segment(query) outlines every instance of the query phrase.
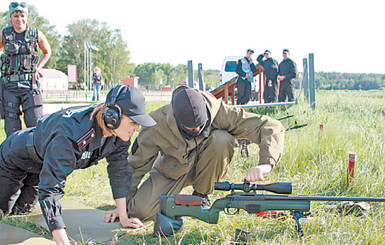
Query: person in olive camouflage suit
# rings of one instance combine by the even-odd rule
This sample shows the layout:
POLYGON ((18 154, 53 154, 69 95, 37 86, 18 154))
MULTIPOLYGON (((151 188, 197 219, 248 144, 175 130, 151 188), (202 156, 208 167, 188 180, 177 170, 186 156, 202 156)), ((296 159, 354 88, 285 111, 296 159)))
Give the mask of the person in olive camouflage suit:
MULTIPOLYGON (((248 169, 244 179, 248 181, 263 181, 266 174, 270 173, 280 160, 282 155, 285 129, 280 122, 267 116, 247 112, 241 108, 229 105, 215 98, 211 93, 199 91, 185 86, 180 86, 174 90, 171 104, 166 105, 150 113, 151 117, 157 122, 156 126, 141 129, 133 145, 129 158, 129 164, 133 177, 133 182, 127 198, 128 215, 143 220, 154 219, 159 209, 160 194, 167 194, 171 196, 180 193, 185 186, 192 186, 194 190, 193 195, 204 198, 204 209, 211 205, 207 195, 213 192, 215 182, 220 181, 225 175, 234 153, 235 139, 245 138, 259 145, 259 161, 257 165, 248 169), (143 178, 149 172, 149 177, 139 186, 143 178)), ((117 217, 117 213, 113 211, 105 214, 106 222, 112 222, 117 217)))

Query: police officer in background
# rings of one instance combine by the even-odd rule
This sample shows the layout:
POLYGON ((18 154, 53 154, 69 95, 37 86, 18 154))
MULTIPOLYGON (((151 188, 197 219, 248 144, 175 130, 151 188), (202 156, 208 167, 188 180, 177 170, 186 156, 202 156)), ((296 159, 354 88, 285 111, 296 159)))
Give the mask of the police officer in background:
POLYGON ((4 47, 4 52, 1 56, 1 71, 0 112, 1 118, 5 119, 5 129, 7 136, 16 131, 21 129, 21 125, 20 114, 21 116, 20 105, 24 114, 24 121, 27 127, 31 127, 35 126, 38 119, 43 115, 42 102, 42 97, 38 80, 38 70, 44 66, 50 57, 51 51, 50 46, 46 38, 42 32, 28 25, 28 5, 24 2, 12 2, 9 6, 9 13, 12 26, 2 29, 0 37, 0 48, 4 47), (43 54, 39 62, 38 47, 42 50, 43 54))
POLYGON ((238 74, 237 85, 237 105, 242 105, 246 104, 250 101, 251 95, 251 85, 253 81, 253 74, 257 72, 257 70, 253 62, 251 57, 254 52, 252 49, 248 49, 246 53, 246 56, 241 59, 238 60, 235 72, 238 74))
POLYGON ((64 194, 63 190, 67 176, 77 169, 87 168, 96 164, 105 157, 109 164, 107 168, 113 195, 119 214, 120 222, 123 227, 140 228, 143 224, 137 219, 127 217, 126 200, 131 182, 131 174, 128 168, 128 148, 130 144, 129 138, 142 126, 152 126, 157 123, 146 113, 145 98, 139 89, 130 86, 118 85, 108 93, 105 103, 70 108, 59 111, 39 120, 36 127, 24 129, 16 132, 6 139, 0 146, 0 210, 5 215, 11 214, 26 213, 32 211, 38 199, 49 229, 58 244, 69 244, 61 214, 61 206, 58 201, 64 194), (29 178, 29 182, 24 185, 23 178, 29 178))
POLYGON ((272 103, 277 102, 278 92, 278 83, 277 79, 278 71, 278 62, 274 59, 271 56, 271 51, 269 50, 265 50, 264 54, 260 54, 257 58, 257 61, 263 66, 265 75, 266 75, 266 81, 264 89, 264 95, 263 93, 265 103, 272 103), (265 58, 265 60, 262 59, 265 58))
POLYGON ((283 52, 283 56, 284 60, 279 64, 278 72, 278 76, 277 78, 280 82, 279 94, 278 98, 279 102, 284 102, 287 97, 289 102, 294 101, 295 93, 295 87, 294 78, 296 77, 297 73, 297 67, 295 62, 289 58, 290 56, 290 52, 288 49, 284 49, 283 52))

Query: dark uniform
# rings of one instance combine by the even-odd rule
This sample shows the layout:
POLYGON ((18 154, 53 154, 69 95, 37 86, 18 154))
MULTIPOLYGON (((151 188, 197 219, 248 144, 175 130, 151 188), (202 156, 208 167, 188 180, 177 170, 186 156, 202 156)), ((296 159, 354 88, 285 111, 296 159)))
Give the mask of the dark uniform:
POLYGON ((38 54, 38 30, 29 26, 24 32, 20 33, 15 32, 13 27, 8 27, 3 29, 2 36, 2 43, 4 48, 4 52, 1 56, 1 80, 0 103, 1 118, 5 119, 5 129, 7 136, 16 131, 21 129, 21 125, 20 114, 21 116, 20 106, 21 104, 24 115, 24 120, 27 127, 35 127, 38 119, 42 117, 43 113, 42 106, 42 97, 37 78, 37 65, 39 57, 38 54))
POLYGON ((65 227, 61 214, 61 206, 58 201, 64 194, 63 190, 67 176, 77 169, 87 168, 98 163, 105 156, 109 164, 107 168, 114 199, 127 197, 132 175, 128 169, 128 149, 130 141, 126 142, 115 136, 103 137, 102 130, 95 119, 90 120, 90 116, 95 106, 69 108, 55 113, 39 121, 36 127, 18 131, 6 139, 0 147, 0 209, 6 214, 18 211, 31 211, 38 197, 39 202, 50 231, 65 227), (29 178, 28 186, 23 184, 24 178, 29 178))
POLYGON ((287 99, 285 98, 288 97, 288 101, 294 101, 295 87, 294 78, 295 78, 297 74, 297 70, 296 63, 292 60, 290 58, 286 58, 288 59, 282 61, 279 65, 279 68, 278 75, 282 75, 285 76, 285 79, 281 81, 280 86, 279 92, 279 96, 278 98, 279 102, 283 102, 287 99))
POLYGON ((243 58, 238 60, 235 72, 239 75, 238 79, 237 80, 237 103, 238 105, 242 105, 246 104, 250 101, 251 97, 251 83, 253 80, 253 73, 257 72, 256 66, 246 57, 243 58), (246 74, 249 74, 249 79, 246 79, 246 74))
POLYGON ((275 59, 271 58, 269 58, 265 60, 263 60, 264 55, 262 54, 257 57, 257 61, 263 66, 265 75, 267 77, 264 89, 264 99, 265 103, 268 103, 277 102, 278 92, 278 83, 277 79, 278 71, 278 63, 275 59), (272 82, 272 86, 270 87, 269 88, 268 84, 270 80, 272 82))

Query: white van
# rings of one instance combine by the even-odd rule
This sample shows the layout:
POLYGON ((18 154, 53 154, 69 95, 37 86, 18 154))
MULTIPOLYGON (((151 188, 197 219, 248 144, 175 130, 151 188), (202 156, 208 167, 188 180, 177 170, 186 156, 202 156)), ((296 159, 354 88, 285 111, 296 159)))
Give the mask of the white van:
POLYGON ((225 57, 221 68, 220 77, 220 85, 224 84, 225 83, 238 76, 235 71, 238 60, 242 58, 244 56, 229 56, 225 57))
MULTIPOLYGON (((228 56, 226 57, 225 57, 221 68, 220 75, 220 85, 221 85, 231 80, 235 77, 239 77, 238 76, 235 71, 237 63, 239 59, 243 58, 243 56, 228 56)), ((259 83, 257 82, 258 76, 256 76, 255 78, 254 76, 254 81, 252 84, 252 91, 254 92, 258 92, 259 90, 259 83)))

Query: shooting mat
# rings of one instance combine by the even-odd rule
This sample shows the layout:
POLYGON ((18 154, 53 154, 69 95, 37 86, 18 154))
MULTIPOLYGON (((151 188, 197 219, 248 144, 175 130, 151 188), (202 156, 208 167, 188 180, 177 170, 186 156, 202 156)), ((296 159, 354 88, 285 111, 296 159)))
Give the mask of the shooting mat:
POLYGON ((57 244, 55 242, 39 236, 39 235, 33 233, 23 229, 9 225, 0 223, 0 244, 7 244, 11 245, 15 244, 30 245, 35 245, 37 244, 42 245, 53 245, 57 244))
MULTIPOLYGON (((102 242, 111 241, 116 234, 120 235, 132 229, 128 228, 122 228, 119 222, 109 223, 104 222, 104 211, 88 207, 84 205, 66 201, 60 201, 62 208, 62 215, 66 227, 66 231, 70 239, 80 242, 102 242)), ((28 215, 32 223, 42 226, 48 230, 48 228, 40 209, 40 205, 37 205, 35 211, 28 215)), ((153 222, 147 222, 143 225, 146 227, 153 222)))

